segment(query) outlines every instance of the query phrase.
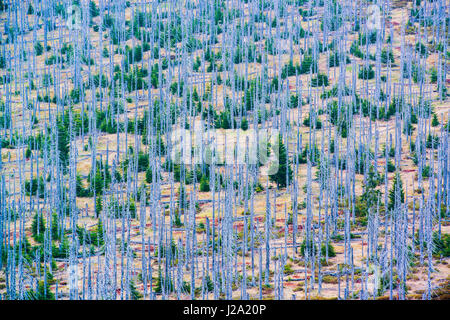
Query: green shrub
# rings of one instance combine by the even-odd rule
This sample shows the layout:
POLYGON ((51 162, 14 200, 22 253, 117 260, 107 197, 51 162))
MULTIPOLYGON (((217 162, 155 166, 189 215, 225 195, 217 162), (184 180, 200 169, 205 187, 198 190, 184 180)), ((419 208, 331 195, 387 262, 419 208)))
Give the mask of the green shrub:
POLYGON ((304 56, 299 71, 300 74, 304 74, 312 72, 313 73, 317 73, 318 69, 318 66, 317 61, 316 61, 311 57, 313 56, 304 56))
POLYGON ((38 192, 40 198, 44 198, 44 181, 42 177, 40 177, 39 180, 37 178, 33 178, 31 181, 27 180, 25 182, 25 189, 26 195, 31 196, 35 196, 38 192))
POLYGON ((38 284, 38 288, 37 291, 30 290, 27 292, 29 301, 30 300, 55 300, 55 295, 51 292, 50 287, 49 281, 47 281, 46 286, 44 281, 40 280, 38 284))
POLYGON ((328 61, 329 67, 336 67, 340 66, 341 59, 343 60, 345 64, 347 64, 351 62, 349 58, 349 57, 344 54, 340 54, 337 52, 335 52, 329 56, 329 60, 328 61))
POLYGON ((328 257, 335 257, 336 255, 334 247, 329 243, 328 244, 328 245, 323 244, 321 248, 321 254, 322 256, 326 256, 328 250, 328 257))
POLYGON ((358 78, 360 79, 369 80, 374 78, 375 76, 375 72, 373 69, 372 65, 369 65, 369 67, 363 66, 360 69, 358 74, 358 78))
POLYGON ((308 246, 305 239, 301 245, 301 255, 304 256, 306 255, 306 251, 307 251, 310 258, 313 253, 313 249, 315 253, 317 252, 317 248, 315 245, 313 248, 313 242, 311 239, 308 243, 308 246))
POLYGON ((152 169, 149 167, 146 171, 145 178, 146 182, 150 184, 153 180, 153 176, 152 169))
POLYGON ((43 54, 43 49, 44 51, 42 44, 39 42, 37 42, 34 46, 36 56, 39 56, 43 54))
POLYGON ((381 53, 381 61, 383 64, 387 64, 389 62, 394 63, 394 56, 392 50, 387 51, 387 49, 383 49, 381 53))
POLYGON ((32 235, 35 241, 38 242, 42 242, 44 238, 44 233, 46 229, 46 224, 42 213, 40 214, 36 213, 33 218, 32 223, 32 235))
POLYGON ((204 176, 203 176, 200 181, 200 191, 203 192, 209 192, 210 190, 210 185, 208 179, 204 176))
POLYGON ((439 239, 439 235, 438 232, 434 232, 433 235, 433 254, 434 254, 445 257, 450 257, 450 234, 441 233, 441 239, 439 239))
POLYGON ((311 79, 311 86, 313 87, 328 86, 329 82, 328 77, 324 74, 320 74, 320 72, 317 76, 317 77, 311 79))
POLYGON ((427 57, 428 55, 428 49, 423 43, 419 42, 417 42, 415 46, 415 50, 422 56, 427 57))

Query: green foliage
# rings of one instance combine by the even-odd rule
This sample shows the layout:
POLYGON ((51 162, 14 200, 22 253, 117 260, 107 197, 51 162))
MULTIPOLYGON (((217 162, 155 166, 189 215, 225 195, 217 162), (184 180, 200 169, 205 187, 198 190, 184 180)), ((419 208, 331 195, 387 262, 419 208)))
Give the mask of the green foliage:
MULTIPOLYGON (((148 84, 146 80, 148 77, 148 70, 145 68, 138 67, 134 67, 129 73, 124 75, 124 82, 126 86, 128 92, 132 92, 136 90, 148 89, 148 84)), ((150 81, 154 81, 152 77, 150 81)), ((156 82, 158 82, 158 78, 156 78, 156 82)))
POLYGON ((182 221, 181 223, 180 215, 179 211, 181 211, 184 209, 180 209, 175 212, 173 225, 176 227, 182 227, 183 225, 182 221))
POLYGON ((306 74, 311 72, 313 73, 317 73, 318 69, 318 66, 317 61, 312 58, 312 56, 306 55, 308 56, 304 56, 304 57, 301 64, 299 72, 301 74, 306 74))
POLYGON ((46 229, 46 223, 45 221, 42 213, 40 214, 36 213, 33 218, 32 222, 32 226, 31 228, 33 239, 37 242, 43 242, 44 238, 44 233, 46 229))
POLYGON ((44 73, 43 76, 42 81, 42 85, 45 87, 50 87, 48 86, 53 85, 53 79, 52 75, 48 73, 44 73))
POLYGON ((441 234, 441 238, 439 240, 439 233, 434 231, 433 236, 433 254, 447 258, 448 257, 450 257, 450 234, 443 233, 441 234))
POLYGON ((298 70, 299 66, 294 66, 292 60, 289 60, 288 64, 284 65, 281 72, 281 78, 284 79, 287 77, 293 76, 296 74, 296 70, 298 70))
POLYGON ((168 252, 172 258, 176 257, 178 250, 177 246, 174 241, 173 239, 172 239, 170 244, 166 246, 166 245, 159 244, 158 250, 155 251, 155 256, 161 255, 159 256, 163 257, 167 257, 168 252))
POLYGON ((369 210, 372 209, 372 213, 375 212, 378 201, 381 196, 381 192, 375 188, 381 183, 381 177, 379 173, 375 171, 373 165, 371 165, 368 172, 367 177, 363 184, 363 193, 360 198, 356 201, 355 206, 355 215, 358 217, 364 217, 368 216, 369 210))
POLYGON ((213 292, 214 290, 214 284, 212 280, 209 275, 207 275, 204 280, 205 290, 208 292, 213 292))
POLYGON ((415 50, 422 56, 427 57, 428 55, 428 49, 423 43, 419 42, 417 42, 415 46, 415 50))
POLYGON ((96 17, 100 15, 100 11, 98 7, 95 2, 91 0, 89 3, 89 12, 91 17, 96 17))
MULTIPOLYGON (((106 75, 102 74, 95 74, 93 77, 92 81, 95 88, 97 88, 101 86, 103 88, 107 88, 108 86, 108 79, 106 75)), ((126 79, 125 80, 126 82, 126 79)), ((90 83, 89 84, 90 86, 90 83)))
POLYGON ((28 15, 33 15, 35 11, 34 12, 34 8, 31 3, 30 3, 28 7, 27 14, 28 15))
POLYGON ((422 177, 425 178, 429 178, 431 174, 431 169, 429 165, 427 165, 422 168, 422 177))
POLYGON ((200 181, 200 191, 203 192, 208 192, 210 191, 210 187, 208 179, 204 176, 203 176, 200 181))
POLYGON ((360 67, 359 73, 358 74, 358 78, 360 79, 369 80, 374 78, 375 76, 375 72, 372 65, 369 65, 369 67, 364 66, 360 67))
POLYGON ((169 293, 174 291, 174 288, 172 280, 170 278, 168 279, 163 277, 160 266, 159 268, 158 272, 158 276, 154 292, 158 294, 162 293, 162 292, 164 286, 164 292, 169 293))
POLYGON ((181 211, 186 205, 186 195, 185 188, 183 184, 180 184, 180 186, 178 192, 178 205, 181 211))
POLYGON ((83 186, 82 177, 79 175, 77 175, 76 178, 76 196, 79 197, 89 197, 90 195, 90 194, 89 190, 84 188, 83 186))
POLYGON ((58 214, 55 212, 52 213, 51 226, 51 231, 52 239, 55 240, 60 240, 59 223, 59 221, 58 214))
POLYGON ((430 73, 431 74, 430 77, 430 82, 433 83, 437 83, 438 77, 438 73, 436 68, 434 67, 432 67, 430 73))
MULTIPOLYGON (((384 292, 385 291, 390 288, 390 282, 389 273, 387 273, 382 276, 382 277, 379 278, 378 291, 378 296, 381 296, 384 292)), ((398 276, 395 273, 392 278, 392 288, 393 290, 397 289, 398 285, 397 278, 398 280, 398 276)))
POLYGON ((275 77, 273 78, 270 86, 272 90, 277 90, 279 85, 279 81, 277 76, 273 76, 275 77))
POLYGON ((146 171, 145 177, 145 181, 150 184, 151 183, 153 182, 153 173, 151 167, 147 167, 149 168, 146 171))
POLYGON ((313 166, 317 165, 320 161, 320 152, 316 144, 311 149, 309 145, 307 145, 303 148, 298 160, 300 164, 306 164, 308 155, 309 154, 310 159, 311 163, 313 166))
POLYGON ((39 56, 43 54, 43 51, 44 49, 41 43, 40 42, 36 42, 36 44, 34 46, 36 56, 39 56))
POLYGON ((339 29, 342 25, 343 21, 342 14, 342 10, 341 6, 337 1, 333 1, 332 3, 331 1, 330 11, 328 15, 324 16, 324 20, 321 24, 321 30, 324 30, 324 22, 327 26, 327 30, 330 31, 335 31, 339 29))
POLYGON ((227 110, 225 111, 221 111, 221 112, 215 122, 215 126, 216 128, 229 129, 231 128, 231 116, 229 111, 227 110))
POLYGON ((69 95, 71 100, 73 104, 78 104, 80 102, 81 94, 81 90, 79 89, 72 89, 69 95))
POLYGON ((311 240, 308 241, 308 245, 304 239, 301 245, 301 254, 304 258, 306 256, 306 252, 310 258, 313 254, 314 253, 312 252, 317 253, 317 247, 315 246, 313 246, 313 241, 311 240))
POLYGON ((335 250, 332 244, 330 243, 328 243, 328 245, 323 244, 321 248, 321 254, 322 256, 326 256, 328 250, 328 257, 335 257, 336 255, 335 250))
POLYGON ((377 35, 377 31, 375 30, 367 34, 365 33, 359 33, 358 36, 358 42, 362 45, 366 45, 368 41, 370 45, 376 43, 377 35))
POLYGON ((201 65, 201 61, 199 56, 197 56, 193 64, 193 71, 198 72, 199 72, 199 69, 201 65))
POLYGON ((57 137, 58 141, 57 145, 60 162, 62 166, 64 171, 66 170, 69 162, 69 145, 70 139, 68 131, 68 127, 64 124, 64 122, 61 117, 58 117, 57 122, 57 137))
POLYGON ((96 192, 96 196, 103 194, 104 190, 108 188, 110 184, 112 179, 108 163, 104 163, 98 160, 97 159, 95 167, 95 174, 92 168, 88 178, 90 185, 90 189, 96 192))
POLYGON ((437 148, 439 144, 439 136, 430 134, 428 134, 426 142, 426 148, 437 148))
POLYGON ((130 296, 131 300, 138 300, 142 298, 142 294, 138 291, 134 282, 134 280, 130 280, 129 284, 130 296))
POLYGON ((390 173, 395 171, 396 169, 396 167, 391 160, 388 160, 387 165, 387 171, 390 173))
POLYGON ((109 51, 107 47, 104 47, 102 53, 102 57, 105 58, 109 58, 110 54, 109 56, 109 51))
POLYGON ((366 57, 365 53, 362 52, 359 46, 357 41, 353 41, 350 48, 350 53, 357 57, 361 59, 364 59, 366 57))
POLYGON ((39 198, 44 198, 44 188, 45 186, 44 181, 42 177, 39 177, 39 181, 36 177, 31 180, 32 181, 26 180, 24 185, 26 194, 29 196, 35 196, 39 193, 39 198))
POLYGON ((81 244, 85 243, 86 245, 101 246, 104 244, 103 231, 103 227, 101 219, 99 219, 97 225, 97 226, 93 231, 89 231, 84 228, 77 225, 76 230, 77 233, 81 244))
MULTIPOLYGON (((260 80, 258 79, 259 80, 252 79, 254 80, 250 80, 247 84, 248 86, 245 92, 245 94, 242 98, 242 102, 245 106, 246 110, 253 110, 255 106, 255 99, 262 99, 262 84, 260 80)), ((278 87, 278 83, 277 83, 273 85, 276 89, 278 87)), ((227 103, 227 110, 229 110, 229 103, 227 103)))
POLYGON ((2 116, 1 114, 0 117, 0 127, 7 129, 11 128, 12 121, 11 114, 10 112, 3 112, 2 116))
POLYGON ((119 218, 126 217, 128 213, 131 219, 135 219, 136 217, 136 206, 133 197, 129 197, 129 198, 123 201, 124 202, 119 202, 116 198, 112 198, 108 206, 109 211, 114 218, 119 218))
POLYGON ((180 83, 174 82, 171 84, 170 89, 170 90, 173 95, 178 94, 178 96, 182 97, 183 93, 184 83, 182 80, 180 83))
POLYGON ((431 124, 433 127, 437 127, 440 124, 438 119, 436 113, 434 113, 433 116, 431 124))
MULTIPOLYGON (((316 115, 315 124, 316 129, 321 129, 322 127, 322 123, 320 119, 316 115)), ((311 119, 310 118, 310 114, 308 114, 308 117, 304 119, 303 124, 304 125, 308 127, 310 126, 311 119)))
POLYGON ((337 101, 333 101, 332 103, 328 105, 328 109, 330 114, 330 122, 338 128, 338 131, 343 138, 346 138, 348 133, 348 129, 350 128, 350 121, 348 108, 347 106, 343 106, 339 107, 337 101))
POLYGON ((278 187, 286 187, 287 183, 288 183, 287 178, 289 179, 289 182, 292 181, 292 174, 293 174, 291 166, 290 161, 288 161, 286 148, 282 140, 281 135, 278 135, 278 139, 274 148, 274 149, 278 151, 276 155, 278 158, 278 170, 273 174, 268 176, 272 181, 276 182, 278 187))
POLYGON ((101 196, 96 196, 95 203, 95 211, 97 217, 101 212, 103 208, 103 205, 101 196))
POLYGON ((248 126, 248 121, 244 116, 242 119, 241 125, 241 129, 244 131, 248 130, 249 124, 248 126))
POLYGON ((192 183, 193 181, 193 174, 189 170, 184 167, 182 168, 181 166, 177 164, 176 166, 175 164, 173 169, 174 175, 174 179, 177 183, 178 182, 183 182, 188 185, 192 183), (182 170, 183 168, 185 169, 184 172, 184 180, 182 181, 182 170))
POLYGON ((38 287, 37 291, 30 290, 27 292, 29 300, 55 300, 55 295, 51 292, 50 288, 49 281, 47 281, 46 286, 44 280, 40 280, 38 284, 38 287))
POLYGON ((396 172, 394 176, 393 183, 393 185, 389 192, 389 198, 388 209, 390 210, 394 209, 397 205, 400 205, 400 203, 397 203, 396 198, 396 194, 398 191, 400 202, 404 204, 405 198, 403 187, 403 183, 400 176, 399 172, 396 172))
POLYGON ((343 96, 350 96, 352 93, 350 89, 346 86, 341 89, 340 88, 338 85, 334 85, 332 89, 329 90, 324 92, 321 96, 321 99, 324 99, 332 97, 338 97, 340 93, 343 96))
POLYGON ((387 64, 389 61, 392 65, 395 62, 394 57, 392 50, 383 49, 381 53, 381 61, 383 64, 387 64))
POLYGON ((335 52, 329 56, 328 63, 330 68, 333 67, 339 67, 342 59, 345 64, 349 64, 351 62, 349 58, 349 57, 344 54, 341 54, 337 52, 335 52))
POLYGON ((313 87, 328 86, 329 82, 327 75, 319 73, 317 76, 317 77, 311 79, 311 86, 313 87))
POLYGON ((54 55, 53 55, 49 57, 45 60, 45 65, 54 65, 52 64, 63 62, 62 58, 58 57, 54 55))
POLYGON ((30 159, 32 155, 32 151, 28 148, 27 148, 25 153, 25 157, 26 159, 30 159))
POLYGON ((64 235, 62 240, 59 245, 59 247, 56 247, 54 244, 52 247, 52 256, 55 258, 68 258, 69 254, 70 244, 69 246, 69 241, 67 235, 64 235))
POLYGON ((139 152, 138 159, 138 172, 143 172, 147 170, 149 166, 149 156, 147 153, 145 154, 141 152, 139 152))
POLYGON ((91 238, 94 243, 101 246, 102 245, 104 244, 104 233, 102 221, 103 220, 99 219, 96 229, 91 235, 91 238))
POLYGON ((157 63, 153 65, 151 69, 151 84, 153 87, 154 88, 158 88, 159 86, 159 67, 158 63, 157 63))

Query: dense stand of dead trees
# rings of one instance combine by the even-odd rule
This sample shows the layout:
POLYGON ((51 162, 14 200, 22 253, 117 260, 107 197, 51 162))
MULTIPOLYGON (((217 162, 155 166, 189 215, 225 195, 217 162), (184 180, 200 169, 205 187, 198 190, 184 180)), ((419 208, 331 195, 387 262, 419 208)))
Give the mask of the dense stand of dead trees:
POLYGON ((300 298, 309 299, 322 294, 325 277, 336 277, 338 299, 370 299, 386 293, 390 299, 407 299, 407 278, 413 264, 427 267, 428 282, 422 298, 429 299, 433 296, 432 272, 438 260, 448 257, 449 236, 441 229, 448 224, 449 211, 448 34, 450 11, 444 0, 408 2, 400 27, 394 24, 395 1, 276 0, 132 1, 35 0, 29 1, 1 1, 0 94, 1 179, 0 184, 0 275, 4 282, 3 299, 164 299, 185 297, 207 299, 260 298, 288 299, 285 283, 295 280, 303 282, 300 298), (279 130, 279 173, 267 176, 260 164, 238 163, 239 153, 249 157, 249 146, 225 141, 225 151, 233 161, 224 164, 208 154, 219 150, 213 143, 214 129, 248 130, 279 130), (188 162, 178 163, 171 156, 177 147, 170 138, 177 127, 194 132, 200 118, 205 126, 188 162), (380 20, 376 30, 366 23, 365 7, 371 3, 380 9, 380 20), (333 244, 342 244, 344 260, 332 270, 328 265, 335 254, 333 244), (211 212, 200 220, 200 205, 206 203, 211 212), (360 244, 362 259, 356 260, 355 244, 360 244), (89 175, 78 172, 89 161, 89 175), (446 106, 442 114, 433 109, 434 105, 446 106), (256 201, 265 201, 265 207, 258 209, 256 201), (294 271, 302 278, 289 278, 294 271), (417 176, 401 174, 413 170, 417 176), (293 263, 301 267, 291 271, 293 263))

